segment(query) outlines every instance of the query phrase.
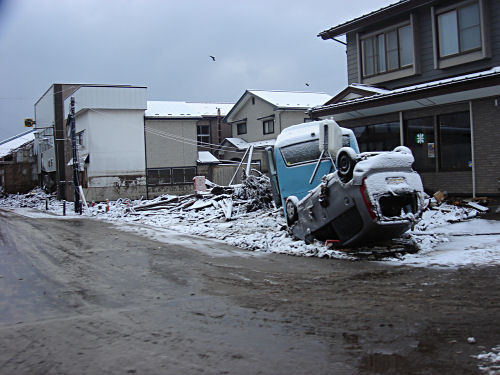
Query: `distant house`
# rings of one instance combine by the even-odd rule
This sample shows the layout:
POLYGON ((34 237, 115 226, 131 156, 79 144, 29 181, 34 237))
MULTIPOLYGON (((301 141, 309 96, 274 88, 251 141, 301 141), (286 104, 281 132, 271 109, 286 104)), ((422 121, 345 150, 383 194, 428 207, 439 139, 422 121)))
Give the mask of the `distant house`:
POLYGON ((26 193, 38 185, 38 179, 36 159, 34 152, 34 131, 30 130, 16 136, 0 142, 0 193, 26 193))
POLYGON ((212 178, 209 166, 220 163, 213 154, 213 150, 221 143, 223 139, 231 135, 231 129, 229 125, 222 122, 223 117, 229 112, 233 105, 232 103, 205 103, 170 101, 148 101, 144 119, 146 151, 147 185, 148 197, 154 197, 164 193, 175 194, 184 194, 193 190, 193 176, 202 175, 212 178))
POLYGON ((57 185, 59 199, 72 199, 72 170, 73 166, 70 127, 65 123, 70 109, 70 98, 75 97, 76 128, 80 170, 80 181, 87 200, 95 200, 116 199, 120 197, 138 198, 146 194, 145 174, 144 111, 146 107, 146 87, 140 87, 124 85, 68 85, 54 84, 35 105, 36 126, 39 129, 37 139, 39 173, 48 186, 51 182, 57 185))
POLYGON ((445 190, 455 194, 473 194, 498 195, 500 191, 500 103, 500 2, 493 0, 452 1, 446 0, 427 1, 403 0, 319 33, 320 38, 335 40, 338 36, 347 35, 347 70, 348 86, 326 104, 313 108, 310 112, 312 118, 332 117, 343 126, 354 130, 362 151, 388 150, 402 144, 412 149, 415 159, 414 167, 421 175, 427 191, 445 190))
POLYGON ((310 108, 324 104, 333 96, 323 93, 253 90, 247 90, 225 117, 224 121, 231 125, 233 135, 222 142, 218 157, 228 160, 241 160, 243 153, 249 146, 253 145, 255 149, 252 160, 262 165, 262 171, 267 171, 267 165, 263 152, 266 146, 274 144, 274 141, 281 131, 289 126, 305 122, 310 120, 307 112, 310 108))

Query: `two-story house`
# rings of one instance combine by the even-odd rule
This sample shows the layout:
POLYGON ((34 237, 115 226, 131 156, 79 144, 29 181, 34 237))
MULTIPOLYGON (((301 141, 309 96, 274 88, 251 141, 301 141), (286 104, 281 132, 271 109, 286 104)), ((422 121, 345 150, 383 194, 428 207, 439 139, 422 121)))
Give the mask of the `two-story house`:
POLYGON ((439 0, 404 0, 331 28, 320 33, 320 38, 336 40, 340 36, 346 35, 348 86, 325 105, 314 108, 309 112, 312 118, 334 118, 341 126, 352 128, 356 135, 362 151, 389 150, 398 145, 405 145, 412 149, 415 158, 414 169, 420 172, 426 189, 431 192, 440 189, 456 194, 499 194, 500 164, 500 38, 500 2, 493 0, 471 0, 461 1, 439 0))
POLYGON ((265 147, 273 144, 276 138, 284 128, 310 120, 307 112, 310 108, 324 104, 333 97, 325 93, 254 90, 246 90, 223 120, 230 124, 232 129, 232 137, 225 139, 222 143, 218 156, 222 159, 237 161, 241 159, 248 148, 253 145, 255 149, 251 159, 261 165, 263 171, 267 171, 267 164, 264 155, 265 147))
POLYGON ((80 181, 87 200, 101 201, 107 199, 116 199, 120 197, 138 198, 146 194, 144 124, 144 112, 146 108, 146 87, 123 85, 53 84, 35 104, 35 115, 37 134, 35 141, 40 179, 44 186, 57 185, 58 199, 71 199, 73 193, 72 174, 73 170, 72 145, 67 118, 70 111, 70 102, 72 96, 75 100, 75 125, 79 155, 80 181))
POLYGON ((212 154, 223 139, 231 135, 231 130, 228 124, 222 122, 223 118, 233 106, 233 103, 207 103, 176 101, 148 101, 144 120, 146 149, 147 195, 150 198, 166 193, 173 194, 185 194, 193 191, 193 177, 197 175, 203 175, 211 179, 211 170, 206 166, 219 162, 212 154))

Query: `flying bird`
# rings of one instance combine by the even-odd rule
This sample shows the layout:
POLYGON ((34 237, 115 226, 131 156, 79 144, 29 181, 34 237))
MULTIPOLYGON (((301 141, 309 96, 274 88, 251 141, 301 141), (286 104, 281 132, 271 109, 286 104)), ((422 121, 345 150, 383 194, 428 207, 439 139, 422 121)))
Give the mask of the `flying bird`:
POLYGON ((214 61, 216 61, 215 57, 210 55, 209 57, 214 61))
POLYGON ((305 83, 305 85, 309 87, 311 85, 309 83, 305 83))

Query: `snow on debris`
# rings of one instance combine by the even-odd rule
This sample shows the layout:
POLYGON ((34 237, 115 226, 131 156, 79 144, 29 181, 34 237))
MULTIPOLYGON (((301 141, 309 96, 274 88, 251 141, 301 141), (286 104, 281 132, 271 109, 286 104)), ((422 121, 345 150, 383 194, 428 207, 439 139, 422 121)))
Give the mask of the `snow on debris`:
MULTIPOLYGON (((282 208, 274 207, 267 176, 250 176, 244 184, 230 187, 214 186, 210 193, 181 196, 166 195, 150 200, 133 200, 121 199, 107 203, 98 203, 84 212, 82 216, 109 221, 127 231, 132 223, 174 231, 178 234, 188 234, 213 238, 234 246, 254 251, 312 257, 320 257, 340 259, 360 259, 351 253, 328 247, 318 241, 308 245, 302 241, 293 239, 288 233, 282 208)), ((443 203, 429 208, 423 213, 422 220, 400 240, 414 243, 418 251, 414 253, 399 254, 395 257, 375 258, 389 265, 406 265, 418 267, 450 267, 500 265, 500 222, 481 219, 477 210, 471 207, 459 207, 451 204, 443 203)), ((9 195, 0 199, 0 207, 17 211, 31 209, 50 212, 54 215, 62 216, 62 202, 38 189, 26 195, 9 195)), ((66 214, 75 217, 72 203, 67 202, 66 214)), ((168 241, 169 236, 165 235, 161 240, 168 241)))

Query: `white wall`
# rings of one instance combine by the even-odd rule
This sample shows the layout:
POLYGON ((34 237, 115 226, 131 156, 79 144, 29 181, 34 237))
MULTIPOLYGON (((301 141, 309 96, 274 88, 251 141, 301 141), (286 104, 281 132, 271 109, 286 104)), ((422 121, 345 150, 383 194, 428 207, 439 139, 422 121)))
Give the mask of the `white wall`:
MULTIPOLYGON (((147 106, 146 95, 146 88, 142 87, 103 87, 99 86, 93 87, 92 86, 88 87, 84 86, 75 91, 72 96, 75 98, 75 112, 77 113, 82 110, 90 108, 97 109, 139 109, 146 110, 147 106)), ((66 117, 70 107, 71 97, 69 97, 65 100, 64 107, 65 115, 66 117)))
POLYGON ((52 85, 49 90, 43 95, 35 105, 35 118, 37 127, 43 127, 50 126, 54 125, 54 89, 52 85))
POLYGON ((97 111, 89 110, 79 114, 76 119, 76 132, 85 130, 84 144, 89 153, 89 159, 88 174, 89 178, 96 177, 131 175, 145 175, 145 155, 143 122, 144 110, 114 110, 102 109, 97 111))

